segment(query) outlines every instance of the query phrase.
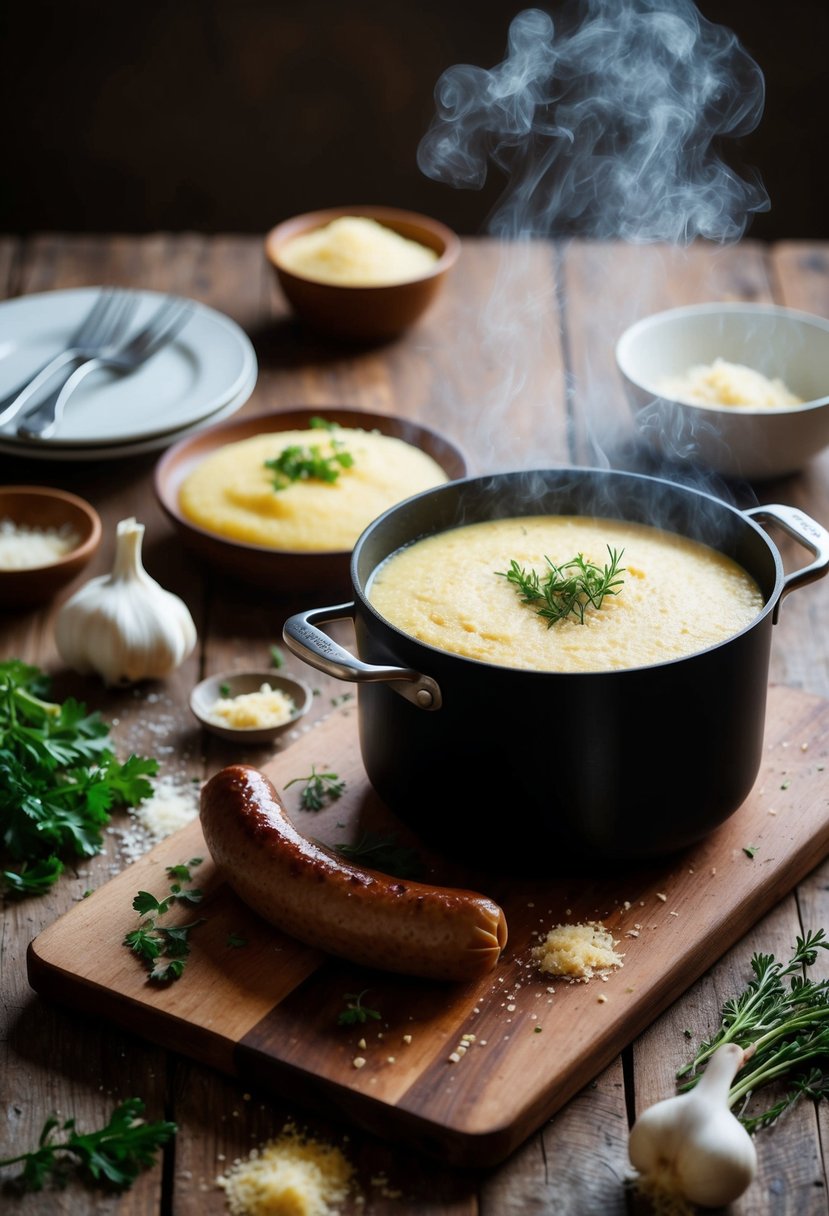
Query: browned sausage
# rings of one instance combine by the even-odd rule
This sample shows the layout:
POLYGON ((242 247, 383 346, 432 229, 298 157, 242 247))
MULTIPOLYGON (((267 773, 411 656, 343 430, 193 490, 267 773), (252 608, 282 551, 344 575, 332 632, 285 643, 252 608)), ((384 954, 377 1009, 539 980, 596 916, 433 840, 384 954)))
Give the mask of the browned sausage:
POLYGON ((300 834, 288 818, 274 787, 264 774, 249 766, 233 765, 220 770, 203 786, 199 813, 209 851, 239 897, 268 922, 308 945, 373 968, 446 981, 471 981, 492 971, 508 938, 504 912, 495 902, 475 892, 406 881, 356 866, 300 834))

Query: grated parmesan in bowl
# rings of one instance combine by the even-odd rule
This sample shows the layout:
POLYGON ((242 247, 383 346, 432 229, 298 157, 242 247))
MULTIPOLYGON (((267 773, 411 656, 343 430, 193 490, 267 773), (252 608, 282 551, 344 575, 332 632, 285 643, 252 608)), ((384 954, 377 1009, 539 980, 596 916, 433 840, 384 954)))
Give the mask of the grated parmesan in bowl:
POLYGON ((662 378, 656 386, 661 396, 688 404, 756 408, 775 408, 799 406, 803 404, 802 399, 794 394, 780 378, 771 379, 750 367, 718 357, 710 364, 693 366, 680 375, 662 378))
POLYGON ((80 535, 69 524, 58 527, 37 527, 19 523, 4 517, 0 522, 0 569, 7 570, 30 569, 50 565, 76 548, 80 542, 80 535))
POLYGON ((235 729, 264 728, 282 725, 290 721, 296 711, 295 703, 283 689, 275 689, 266 681, 256 691, 229 696, 221 696, 210 706, 209 715, 210 721, 217 725, 229 726, 235 729))
POLYGON ((310 708, 313 698, 312 690, 305 682, 297 678, 265 671, 228 673, 209 677, 193 688, 190 699, 191 710, 205 728, 227 740, 247 744, 269 742, 292 725, 310 708))

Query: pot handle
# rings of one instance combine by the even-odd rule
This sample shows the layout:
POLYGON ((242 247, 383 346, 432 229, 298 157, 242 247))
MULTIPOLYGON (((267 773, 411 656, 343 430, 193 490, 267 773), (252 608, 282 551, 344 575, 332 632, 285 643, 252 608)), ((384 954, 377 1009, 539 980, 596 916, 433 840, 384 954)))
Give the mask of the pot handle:
POLYGON ((310 610, 293 615, 287 619, 283 627, 283 640, 293 653, 313 667, 337 679, 359 682, 388 682, 392 688, 419 708, 427 710, 440 709, 442 702, 440 689, 435 680, 414 670, 400 667, 367 664, 353 655, 319 628, 316 624, 347 618, 354 619, 355 603, 350 603, 310 610))
POLYGON ((796 588, 824 576, 829 568, 829 532, 800 509, 780 504, 768 504, 745 510, 747 516, 758 521, 769 520, 776 523, 786 532, 815 555, 815 560, 808 565, 785 576, 779 599, 774 611, 774 618, 776 622, 780 603, 785 595, 796 588))

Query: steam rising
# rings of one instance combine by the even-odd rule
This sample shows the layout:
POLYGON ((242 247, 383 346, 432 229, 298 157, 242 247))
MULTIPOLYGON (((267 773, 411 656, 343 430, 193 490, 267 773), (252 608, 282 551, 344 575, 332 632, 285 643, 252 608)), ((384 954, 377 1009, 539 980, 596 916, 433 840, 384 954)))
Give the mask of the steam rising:
POLYGON ((458 64, 444 72, 435 89, 436 115, 418 150, 418 164, 425 175, 460 188, 482 188, 491 163, 507 177, 506 187, 488 220, 487 230, 499 237, 580 235, 601 239, 686 244, 698 237, 725 243, 742 236, 750 213, 769 209, 768 195, 754 171, 742 178, 719 157, 719 142, 749 133, 758 123, 765 103, 763 74, 730 30, 705 20, 690 0, 571 0, 557 10, 556 21, 538 8, 519 12, 509 27, 507 59, 491 69, 458 64))
MULTIPOLYGON (((722 158, 728 142, 752 132, 762 117, 765 90, 762 73, 731 30, 706 20, 691 0, 560 0, 552 15, 535 7, 519 12, 509 26, 505 59, 490 69, 460 63, 444 72, 435 88, 436 111, 418 149, 418 166, 428 176, 456 188, 481 189, 492 172, 504 179, 503 189, 483 228, 499 240, 481 252, 500 258, 489 299, 478 300, 458 328, 457 342, 467 342, 489 372, 487 391, 476 404, 478 435, 491 437, 490 468, 538 467, 576 460, 607 469, 615 451, 624 461, 633 419, 617 407, 622 385, 613 355, 615 341, 634 319, 665 306, 669 277, 681 273, 699 237, 716 244, 722 255, 743 236, 752 213, 769 210, 769 199, 758 174, 749 167, 738 172, 722 158), (533 438, 532 453, 511 425, 511 404, 520 396, 533 438), (588 238, 573 257, 560 257, 568 238, 588 238), (570 282, 581 285, 575 308, 562 309, 570 282), (547 384, 537 379, 538 350, 546 349, 547 384), (564 408, 553 408, 553 396, 564 387, 564 408), (524 238, 554 238, 555 246, 524 238), (601 274, 612 258, 614 275, 601 274)), ((666 477, 688 481, 726 498, 732 494, 715 473, 694 462, 699 436, 680 435, 657 403, 633 424, 651 458, 658 454, 666 477)), ((715 260, 708 260, 710 298, 733 289, 715 260)), ((446 391, 446 409, 452 409, 451 384, 446 391)))

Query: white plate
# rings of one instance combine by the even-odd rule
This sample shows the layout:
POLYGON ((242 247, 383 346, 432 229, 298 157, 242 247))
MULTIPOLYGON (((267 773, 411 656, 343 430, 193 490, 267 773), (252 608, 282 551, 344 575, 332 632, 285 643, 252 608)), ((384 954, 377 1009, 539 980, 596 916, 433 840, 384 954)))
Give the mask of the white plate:
POLYGON ((257 375, 255 370, 250 378, 234 398, 208 416, 189 426, 144 439, 111 446, 97 445, 86 446, 74 445, 58 446, 44 442, 26 443, 0 433, 0 453, 8 454, 24 459, 59 461, 91 462, 126 458, 164 449, 183 438, 230 417, 242 407, 250 397, 256 384, 257 375))
MULTIPOLYGON (((37 445, 53 447, 129 444, 182 429, 211 415, 235 398, 258 370, 254 348, 244 331, 229 318, 194 300, 194 312, 176 338, 133 374, 124 377, 103 369, 91 373, 70 398, 58 435, 37 445)), ((67 345, 68 339, 95 299, 98 287, 35 294, 0 303, 0 398, 67 345)), ((162 292, 138 291, 139 302, 130 333, 144 325, 165 298, 162 292)), ((3 443, 17 446, 16 427, 20 418, 10 421, 2 433, 3 443)))

